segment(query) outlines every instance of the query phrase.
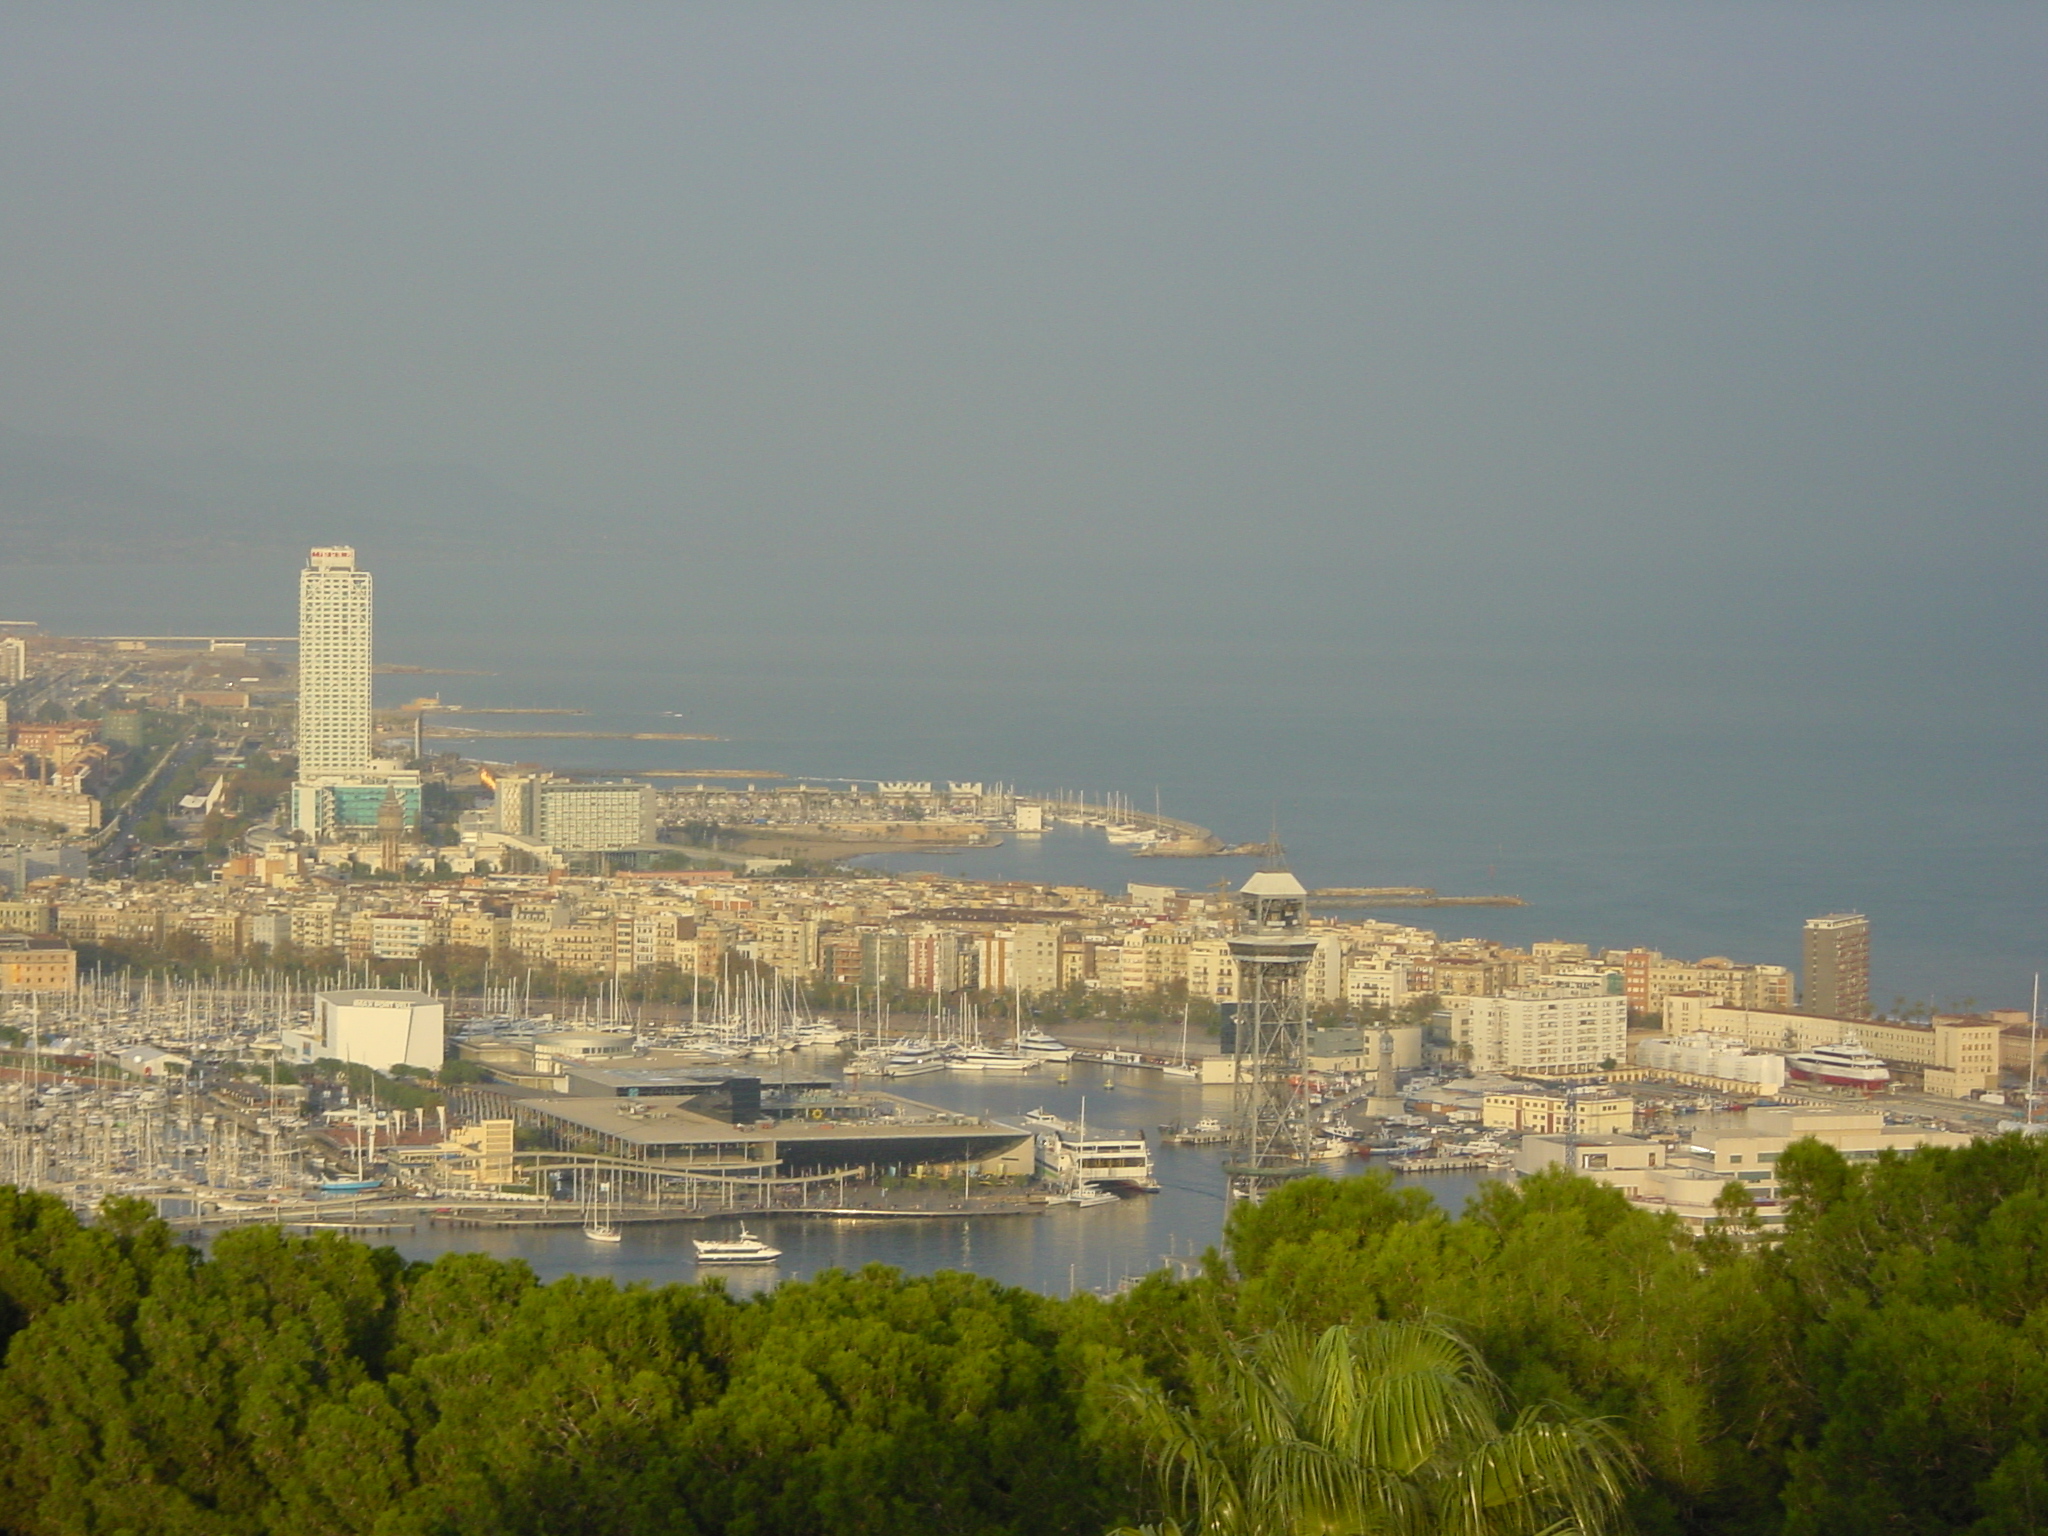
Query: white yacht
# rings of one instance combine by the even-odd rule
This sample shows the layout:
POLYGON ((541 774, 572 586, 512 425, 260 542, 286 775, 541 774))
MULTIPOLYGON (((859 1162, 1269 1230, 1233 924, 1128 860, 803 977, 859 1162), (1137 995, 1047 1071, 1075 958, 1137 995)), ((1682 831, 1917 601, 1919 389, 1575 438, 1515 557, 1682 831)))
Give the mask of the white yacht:
POLYGON ((1118 1202, 1118 1196, 1098 1183, 1088 1182, 1079 1184, 1065 1193, 1054 1198, 1057 1202, 1083 1207, 1099 1206, 1118 1202))
POLYGON ((773 1263, 782 1256, 782 1251, 769 1245, 742 1226, 738 1238, 693 1240, 697 1263, 773 1263))
POLYGON ((1021 1030, 1016 1039, 1016 1048, 1039 1059, 1061 1062, 1072 1060, 1072 1049, 1059 1040, 1042 1030, 1034 1026, 1021 1030))
POLYGON ((884 1077, 907 1077, 945 1070, 950 1063, 938 1047, 926 1042, 904 1044, 889 1056, 882 1069, 884 1077))
POLYGON ((1038 1064, 1038 1059, 1018 1051, 995 1047, 969 1047, 950 1063, 955 1069, 962 1070, 992 1072, 1012 1072, 1034 1069, 1038 1064))

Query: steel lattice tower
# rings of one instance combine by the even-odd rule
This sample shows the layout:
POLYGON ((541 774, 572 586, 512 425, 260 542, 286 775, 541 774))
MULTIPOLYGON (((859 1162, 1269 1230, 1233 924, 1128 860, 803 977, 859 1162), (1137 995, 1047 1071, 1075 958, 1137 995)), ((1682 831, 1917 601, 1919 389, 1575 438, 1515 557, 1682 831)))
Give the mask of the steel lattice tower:
POLYGON ((1228 942, 1237 971, 1237 998, 1232 1045, 1235 1092, 1230 1154, 1225 1166, 1233 1197, 1256 1199, 1274 1182, 1309 1172, 1312 1129, 1306 1086, 1309 1003, 1305 979, 1318 944, 1305 929, 1306 890, 1295 876, 1282 870, 1255 873, 1241 889, 1242 927, 1228 942))

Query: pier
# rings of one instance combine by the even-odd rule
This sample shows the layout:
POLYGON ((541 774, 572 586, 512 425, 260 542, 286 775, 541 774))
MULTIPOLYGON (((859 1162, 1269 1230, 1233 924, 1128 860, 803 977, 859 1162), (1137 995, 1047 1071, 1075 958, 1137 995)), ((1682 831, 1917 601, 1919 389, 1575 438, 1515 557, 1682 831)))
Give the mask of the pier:
POLYGON ((1308 893, 1310 901, 1322 908, 1522 907, 1528 904, 1523 898, 1513 895, 1446 896, 1429 887, 1334 887, 1313 890, 1308 893))
POLYGON ((1050 819, 1132 827, 1161 835, 1166 842, 1141 852, 1147 857, 1204 857, 1226 852, 1226 845, 1207 827, 1154 812, 1141 811, 1126 804, 1092 803, 1086 800, 1050 799, 1018 796, 1018 805, 1036 805, 1050 819))

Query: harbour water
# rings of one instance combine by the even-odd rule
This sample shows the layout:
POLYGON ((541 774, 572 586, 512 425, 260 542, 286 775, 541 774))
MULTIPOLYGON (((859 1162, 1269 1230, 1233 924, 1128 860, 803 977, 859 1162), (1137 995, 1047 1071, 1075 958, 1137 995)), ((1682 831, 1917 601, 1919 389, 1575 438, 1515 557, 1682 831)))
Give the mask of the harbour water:
MULTIPOLYGON (((622 1283, 684 1283, 716 1274, 739 1293, 831 1268, 854 1269, 875 1262, 915 1274, 955 1268, 1052 1294, 1113 1289, 1128 1279, 1195 1259, 1219 1241, 1227 1203, 1219 1147, 1160 1145, 1158 1126, 1229 1113, 1230 1092, 1147 1070, 1073 1063, 1063 1085, 1050 1065, 1022 1074, 936 1073, 895 1085, 919 1100, 1016 1123, 1024 1112, 1041 1106, 1068 1120, 1085 1116, 1090 1129, 1143 1129, 1154 1143, 1160 1191, 1096 1207, 1054 1207, 1041 1214, 964 1219, 939 1217, 862 1220, 789 1216, 748 1219, 746 1226, 785 1254, 775 1266, 696 1266, 691 1243, 695 1238, 737 1236, 739 1220, 627 1225, 620 1244, 594 1244, 575 1226, 517 1230, 421 1228, 382 1239, 410 1258, 429 1259, 449 1251, 480 1251, 525 1261, 545 1280, 568 1274, 606 1275, 622 1283)), ((1477 1174, 1397 1175, 1430 1191, 1455 1211, 1481 1182, 1477 1174)), ((1353 1158, 1322 1165, 1328 1176, 1356 1176, 1368 1161, 1353 1158)))

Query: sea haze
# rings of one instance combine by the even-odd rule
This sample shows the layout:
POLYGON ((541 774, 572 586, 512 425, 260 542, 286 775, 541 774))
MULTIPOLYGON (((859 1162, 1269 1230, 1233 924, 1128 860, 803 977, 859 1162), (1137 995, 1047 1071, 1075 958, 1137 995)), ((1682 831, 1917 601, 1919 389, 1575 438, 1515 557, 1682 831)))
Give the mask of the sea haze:
MULTIPOLYGON (((490 744, 495 753, 596 769, 714 763, 797 774, 985 778, 1128 795, 1245 839, 1277 827, 1310 880, 1518 893, 1530 907, 1458 914, 1458 928, 1792 962, 1802 920, 1841 907, 1870 913, 1877 997, 2020 1003, 2042 961, 2048 445, 2041 250, 2048 247, 2048 9, 2020 6, 1470 3, 930 6, 815 0, 801 6, 18 6, 0 53, 0 603, 55 630, 287 630, 304 545, 352 542, 378 580, 382 656, 496 673, 438 680, 463 702, 590 707, 589 723, 705 730, 726 744, 490 744)), ((1080 841, 956 865, 1123 874, 1080 841)), ((1139 862, 1129 873, 1207 885, 1236 869, 1139 862)))

